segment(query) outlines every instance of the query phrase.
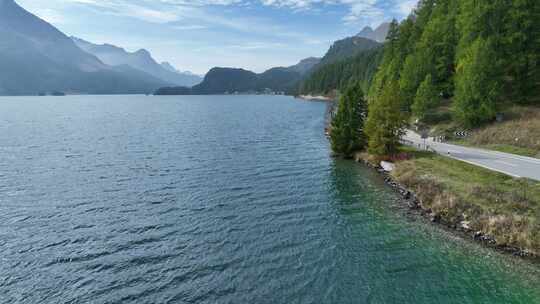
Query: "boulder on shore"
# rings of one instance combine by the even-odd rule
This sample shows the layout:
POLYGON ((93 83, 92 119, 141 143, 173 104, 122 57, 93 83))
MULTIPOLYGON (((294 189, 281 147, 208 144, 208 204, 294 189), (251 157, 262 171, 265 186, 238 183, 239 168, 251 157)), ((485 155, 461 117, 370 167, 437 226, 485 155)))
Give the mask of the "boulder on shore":
POLYGON ((391 172, 395 169, 395 165, 392 163, 384 161, 381 161, 380 164, 381 168, 386 172, 391 172))

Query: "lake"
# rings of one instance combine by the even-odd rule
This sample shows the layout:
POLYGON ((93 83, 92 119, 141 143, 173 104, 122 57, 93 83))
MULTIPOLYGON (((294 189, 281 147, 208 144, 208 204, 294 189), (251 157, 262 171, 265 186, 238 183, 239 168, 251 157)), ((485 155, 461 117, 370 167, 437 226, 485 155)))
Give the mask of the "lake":
POLYGON ((0 303, 396 303, 540 303, 540 267, 529 262, 502 255, 459 238, 423 220, 409 216, 396 201, 397 197, 372 170, 355 163, 331 158, 328 143, 324 135, 325 103, 301 101, 282 96, 68 96, 64 97, 0 97, 0 303))

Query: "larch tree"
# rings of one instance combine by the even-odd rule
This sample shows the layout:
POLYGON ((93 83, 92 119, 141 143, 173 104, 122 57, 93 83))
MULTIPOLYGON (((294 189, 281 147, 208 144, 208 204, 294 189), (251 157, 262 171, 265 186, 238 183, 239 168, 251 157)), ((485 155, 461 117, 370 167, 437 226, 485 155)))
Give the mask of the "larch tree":
POLYGON ((364 131, 364 125, 367 114, 367 105, 360 83, 356 82, 355 84, 349 86, 339 100, 337 112, 332 121, 330 135, 332 150, 337 153, 346 157, 351 157, 354 152, 364 149, 366 145, 367 141, 364 131))
POLYGON ((423 121, 425 117, 429 110, 436 108, 440 103, 440 98, 439 93, 436 87, 433 82, 432 76, 429 74, 420 85, 416 94, 412 107, 412 111, 413 115, 421 121, 423 121))
POLYGON ((500 62, 495 50, 493 43, 490 39, 477 38, 464 52, 458 64, 456 79, 456 89, 453 107, 453 112, 456 120, 467 128, 471 128, 479 126, 494 119, 496 115, 498 103, 501 97, 501 90, 502 86, 500 62))
POLYGON ((396 153, 398 148, 400 139, 404 134, 407 121, 407 114, 401 110, 402 102, 399 87, 397 81, 390 81, 381 91, 379 95, 370 102, 369 106, 368 117, 366 121, 365 131, 368 137, 368 152, 375 155, 390 155, 396 153))

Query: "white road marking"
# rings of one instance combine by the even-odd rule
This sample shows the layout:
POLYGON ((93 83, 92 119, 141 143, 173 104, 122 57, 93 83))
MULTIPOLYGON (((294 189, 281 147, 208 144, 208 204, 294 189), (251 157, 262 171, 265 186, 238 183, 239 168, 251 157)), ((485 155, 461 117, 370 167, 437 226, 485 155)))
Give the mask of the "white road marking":
POLYGON ((493 161, 499 163, 513 167, 519 167, 515 164, 514 164, 500 160, 495 160, 493 161))

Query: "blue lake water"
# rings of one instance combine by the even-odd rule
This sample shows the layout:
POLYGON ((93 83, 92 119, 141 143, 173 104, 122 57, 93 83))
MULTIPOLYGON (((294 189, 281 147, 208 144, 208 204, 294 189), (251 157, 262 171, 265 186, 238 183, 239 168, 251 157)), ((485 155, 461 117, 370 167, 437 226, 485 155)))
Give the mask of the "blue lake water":
POLYGON ((0 97, 0 303, 436 303, 540 303, 539 266, 499 254, 458 238, 428 223, 409 217, 396 202, 396 195, 369 169, 351 162, 332 159, 324 132, 325 103, 299 101, 289 97, 251 96, 186 96, 172 97, 142 96, 68 96, 64 97, 0 97))

